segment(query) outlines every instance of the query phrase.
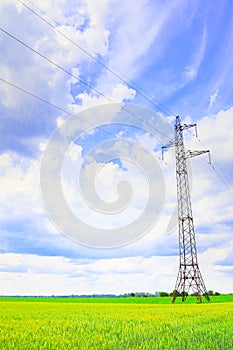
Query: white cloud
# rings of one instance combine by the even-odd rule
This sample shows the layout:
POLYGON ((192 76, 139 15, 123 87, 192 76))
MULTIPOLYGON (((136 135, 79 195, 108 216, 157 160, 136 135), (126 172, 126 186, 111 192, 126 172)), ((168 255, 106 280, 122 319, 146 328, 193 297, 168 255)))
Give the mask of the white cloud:
MULTIPOLYGON (((167 26, 175 10, 179 5, 177 1, 173 1, 166 4, 166 6, 159 1, 154 2, 153 5, 147 0, 135 2, 131 0, 123 1, 119 7, 115 1, 111 5, 111 14, 105 19, 107 24, 111 26, 111 45, 107 53, 108 63, 110 69, 127 81, 137 77, 146 65, 152 63, 146 54, 150 49, 153 43, 157 42, 156 50, 157 56, 164 45, 164 39, 161 31, 167 26), (143 41, 141 39, 143 35, 143 41)), ((97 88, 105 92, 112 90, 112 85, 120 80, 110 73, 105 71, 99 78, 97 88)))
MULTIPOLYGON (((86 261, 76 259, 8 253, 0 256, 1 276, 3 283, 2 294, 50 294, 121 293, 135 291, 173 290, 178 266, 177 256, 162 256, 167 254, 171 243, 176 245, 174 255, 178 248, 177 233, 169 236, 164 235, 164 230, 169 216, 165 215, 150 233, 132 245, 118 251, 115 258, 86 261), (152 255, 160 251, 161 256, 156 256, 149 258, 141 256, 148 253, 152 255), (163 250, 159 248, 162 244, 163 250)), ((36 178, 39 164, 31 163, 26 164, 22 161, 17 165, 17 158, 10 155, 3 155, 1 159, 1 186, 6 191, 3 197, 2 207, 7 208, 8 212, 15 216, 18 209, 18 204, 20 199, 21 215, 24 219, 31 216, 32 211, 27 211, 26 208, 37 208, 38 184, 36 178), (19 188, 18 180, 22 182, 23 198, 19 192, 15 192, 15 188, 19 188), (8 176, 8 183, 6 177, 6 172, 8 176)), ((196 235, 200 247, 205 248, 203 253, 199 254, 200 267, 206 282, 207 287, 222 292, 230 290, 229 273, 218 263, 229 255, 230 239, 230 231, 226 231, 224 237, 219 237, 218 232, 220 228, 215 228, 216 235, 196 235)), ((226 220, 225 210, 223 198, 218 201, 215 194, 215 201, 212 216, 215 220, 226 220), (220 217, 215 218, 217 212, 220 217), (222 212, 225 216, 221 217, 222 212)), ((208 206, 197 213, 195 208, 195 215, 200 218, 198 224, 205 224, 209 209, 213 204, 207 196, 205 200, 208 206)), ((200 177, 198 186, 204 191, 209 191, 209 186, 203 186, 200 177)), ((39 209, 37 220, 41 220, 44 215, 39 209)), ((59 242, 50 240, 51 249, 59 242)), ((48 226, 47 220, 43 226, 51 232, 52 228, 48 226)), ((109 168, 110 173, 105 174, 104 178, 108 179, 113 169, 109 168)), ((174 177, 174 170, 170 169, 170 178, 174 177)), ((80 253, 85 257, 85 251, 79 248, 80 253)), ((77 161, 77 154, 73 154, 73 159, 77 161)), ((175 179, 170 187, 174 187, 175 179)))
POLYGON ((131 88, 129 88, 122 84, 116 84, 116 85, 113 89, 112 96, 113 100, 117 102, 121 102, 125 100, 133 100, 133 99, 135 95, 135 90, 134 90, 131 88))
POLYGON ((76 97, 77 98, 81 101, 82 107, 78 106, 71 106, 71 108, 79 111, 83 109, 84 108, 90 108, 95 106, 113 102, 114 103, 120 103, 126 100, 133 100, 134 97, 136 93, 134 92, 136 91, 131 88, 126 87, 128 86, 122 84, 116 83, 117 84, 111 86, 111 90, 106 94, 105 95, 106 97, 103 96, 97 97, 87 93, 86 92, 78 94, 76 97))
POLYGON ((207 39, 207 30, 206 25, 204 28, 198 49, 197 53, 195 54, 194 55, 194 59, 195 59, 193 63, 185 69, 185 74, 188 78, 189 80, 193 80, 195 79, 197 75, 202 62, 205 56, 206 47, 207 39))
POLYGON ((219 89, 215 90, 215 91, 210 97, 209 105, 209 109, 211 109, 213 106, 219 94, 219 89))
POLYGON ((8 221, 11 217, 15 219, 29 217, 36 214, 40 215, 43 211, 40 199, 39 184, 39 176, 40 162, 37 160, 32 160, 25 158, 23 159, 16 154, 8 153, 0 155, 0 177, 1 197, 0 201, 1 211, 1 218, 8 221))
MULTIPOLYGON (((85 54, 79 47, 75 46, 73 42, 91 53, 91 46, 95 45, 94 51, 98 54, 103 53, 103 49, 106 45, 106 39, 105 19, 108 13, 108 2, 102 2, 102 6, 95 6, 89 2, 73 2, 65 5, 63 1, 57 1, 52 5, 41 2, 36 5, 57 21, 56 27, 57 31, 48 26, 41 20, 36 17, 27 9, 21 6, 19 11, 17 11, 15 2, 10 2, 1 3, 1 18, 3 18, 3 27, 24 42, 76 76, 80 76, 80 65, 90 61, 90 57, 85 54), (79 12, 82 19, 80 26, 89 18, 91 24, 80 29, 76 26, 79 12), (85 35, 87 30, 92 30, 93 34, 90 39, 85 35), (64 33, 70 40, 59 34, 58 31, 64 33), (99 39, 92 43, 94 37, 99 39), (32 28, 29 35, 28 28, 32 28)), ((52 103, 69 110, 69 105, 74 101, 70 93, 70 84, 75 83, 75 79, 26 48, 22 46, 5 34, 1 33, 1 49, 4 53, 1 67, 2 77, 28 91, 52 103)), ((47 106, 24 94, 1 82, 0 90, 2 103, 10 115, 5 122, 5 126, 14 136, 17 131, 12 126, 14 120, 20 120, 20 124, 26 122, 31 133, 45 132, 46 128, 51 131, 58 114, 56 110, 47 111, 47 106), (35 128, 35 124, 31 123, 34 117, 40 128, 35 128)), ((116 92, 116 99, 124 98, 123 90, 116 92)), ((94 98, 94 104, 110 102, 101 98, 100 102, 94 98)), ((83 103, 87 107, 89 102, 85 100, 85 92, 83 92, 83 103)), ((127 88, 123 88, 128 99, 129 97, 127 88)), ((34 9, 43 16, 45 15, 36 8, 34 9)))
MULTIPOLYGON (((152 292, 164 290, 171 292, 174 288, 176 277, 178 270, 178 260, 174 257, 152 257, 148 258, 138 257, 93 260, 65 259, 61 257, 42 257, 34 255, 6 254, 0 254, 0 274, 2 282, 1 295, 49 295, 109 293, 143 292, 152 292)), ((229 268, 225 269, 219 265, 213 266, 216 261, 226 256, 227 250, 211 249, 204 254, 199 254, 200 268, 204 278, 207 288, 223 292, 230 292, 232 286, 227 275, 229 268)))
POLYGON ((110 144, 101 142, 92 155, 87 155, 86 160, 87 162, 80 175, 81 164, 83 167, 84 161, 80 152, 75 152, 76 149, 82 149, 77 146, 71 148, 63 164, 63 171, 62 184, 65 197, 68 203, 77 217, 95 227, 106 227, 111 228, 124 226, 134 220, 142 213, 146 206, 148 198, 148 179, 140 167, 137 163, 138 159, 140 164, 142 155, 133 151, 133 147, 126 142, 117 139, 110 144), (127 190, 126 193, 123 188, 119 188, 118 185, 122 185, 125 180, 132 190, 132 198, 127 190), (121 161, 122 165, 114 163, 115 157, 121 161), (98 154, 105 154, 103 159, 98 159, 98 154))
POLYGON ((233 111, 233 107, 228 109, 219 111, 216 115, 208 116, 203 117, 198 123, 198 130, 199 138, 203 143, 200 147, 204 146, 211 150, 212 157, 216 162, 223 163, 228 162, 229 166, 233 159, 232 149, 233 131, 232 125, 233 111))
POLYGON ((108 46, 108 38, 110 34, 109 30, 105 28, 106 19, 108 18, 110 10, 109 2, 105 0, 102 0, 97 3, 89 0, 86 0, 85 3, 86 12, 88 15, 90 23, 88 27, 85 31, 84 36, 85 40, 92 51, 92 52, 97 53, 103 55, 107 52, 108 46))
POLYGON ((228 271, 232 266, 227 268, 227 269, 223 266, 219 264, 220 261, 229 256, 231 256, 232 250, 232 245, 233 243, 231 239, 228 244, 223 247, 210 248, 206 250, 206 252, 202 254, 199 254, 199 262, 203 276, 204 277, 207 289, 223 292, 232 292, 232 278, 228 271))
POLYGON ((175 273, 174 263, 174 258, 168 257, 151 258, 145 259, 141 257, 105 260, 72 260, 59 257, 42 257, 34 255, 6 254, 0 254, 0 273, 3 284, 2 295, 10 295, 14 294, 25 295, 77 294, 108 293, 121 293, 135 291, 148 291, 153 292, 156 290, 172 289, 174 285, 170 285, 170 280, 171 274, 175 273), (160 265, 160 270, 154 267, 160 265))

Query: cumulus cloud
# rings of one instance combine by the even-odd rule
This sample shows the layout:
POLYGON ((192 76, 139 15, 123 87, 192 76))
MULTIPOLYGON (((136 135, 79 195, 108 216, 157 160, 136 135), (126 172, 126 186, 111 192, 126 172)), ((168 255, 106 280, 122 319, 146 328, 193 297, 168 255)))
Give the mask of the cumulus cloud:
MULTIPOLYGON (((13 231, 11 227, 11 233, 17 242, 18 250, 16 250, 9 239, 9 226, 2 232, 5 244, 2 248, 8 254, 2 269, 2 277, 7 280, 11 276, 6 288, 6 295, 8 289, 17 278, 21 278, 21 291, 25 295, 30 281, 34 281, 36 287, 27 293, 36 293, 54 294, 53 282, 57 280, 60 286, 67 284, 67 288, 57 288, 57 293, 70 293, 75 284, 75 278, 81 278, 79 293, 87 293, 90 289, 98 293, 105 292, 113 292, 113 286, 108 282, 119 278, 121 282, 116 292, 125 292, 129 290, 138 290, 138 285, 143 286, 145 290, 150 291, 154 289, 169 289, 171 285, 171 276, 176 276, 177 246, 177 230, 170 235, 166 235, 166 227, 176 200, 174 163, 167 152, 166 157, 167 165, 161 162, 167 183, 167 200, 163 215, 153 229, 145 236, 128 247, 107 252, 100 252, 86 248, 79 247, 62 236, 49 224, 41 205, 39 192, 38 171, 40 160, 27 160, 14 154, 5 154, 1 156, 1 186, 4 190, 1 204, 2 212, 2 220, 7 221, 10 213, 17 221, 13 231), (26 245, 33 244, 42 255, 28 255, 24 263, 20 251, 28 252, 19 242, 23 238, 26 245), (21 220, 30 222, 29 232, 21 237, 14 230, 26 230, 20 221, 21 220), (75 258, 77 254, 87 259, 94 259, 80 268, 80 261, 75 258), (45 283, 49 279, 48 274, 52 275, 51 282, 43 289, 35 282, 37 276, 39 281, 45 283), (51 256, 59 252, 60 258, 52 257, 42 258, 46 253, 46 245, 49 246, 51 256), (44 267, 50 258, 54 268, 45 272, 44 267), (132 283, 126 283, 129 275, 134 277, 132 283), (16 255, 9 252, 15 250, 16 255), (145 268, 138 269, 142 264, 145 268), (98 287, 101 282, 102 290, 98 287), (132 271, 127 268, 131 265, 132 271), (160 268, 154 269, 153 265, 160 268), (38 228, 38 222, 42 223, 38 228), (62 274, 56 274, 60 270, 62 274), (67 258, 62 258, 63 254, 67 258), (106 268, 106 258, 108 263, 106 268)), ((232 218, 231 196, 224 189, 218 194, 219 189, 214 182, 216 178, 210 176, 207 162, 205 166, 193 165, 192 191, 194 219, 196 226, 197 240, 200 253, 200 264, 205 276, 208 271, 207 281, 211 288, 220 289, 214 279, 216 271, 220 279, 226 281, 226 289, 229 284, 227 280, 227 273, 219 262, 229 256, 229 239, 231 232, 230 226, 226 223, 232 218), (220 249, 222 253, 212 255, 212 260, 208 259, 214 249, 220 249), (209 269, 207 272, 206 263, 209 269)), ((105 200, 114 200, 112 189, 113 183, 117 183, 121 177, 122 169, 117 164, 110 164, 102 169, 97 180, 97 187, 105 200)), ((82 149, 79 145, 70 150, 69 158, 71 162, 82 161, 82 149)), ((152 141, 146 134, 136 134, 137 140, 153 150, 152 141)), ((140 179, 132 167, 131 171, 135 176, 136 186, 142 190, 140 179)), ((90 220, 90 214, 85 213, 86 219, 90 220)), ((226 127, 224 135, 228 132, 226 127)), ((157 145, 157 140, 153 145, 157 145)))
POLYGON ((221 110, 214 115, 208 116, 204 116, 198 123, 198 129, 199 139, 203 144, 202 146, 201 142, 199 147, 207 146, 211 151, 213 158, 217 162, 226 163, 230 164, 232 161, 232 151, 231 153, 233 133, 231 125, 232 127, 233 107, 225 110, 221 110))
POLYGON ((5 283, 1 293, 4 295, 12 295, 12 288, 16 294, 27 295, 75 294, 104 293, 125 293, 131 291, 146 291, 155 292, 155 287, 159 290, 166 289, 170 276, 174 271, 173 262, 175 258, 156 258, 156 257, 145 259, 141 257, 135 258, 112 259, 107 262, 103 259, 97 260, 76 260, 65 259, 61 257, 41 257, 34 255, 6 254, 0 255, 0 274, 2 279, 5 283), (161 267, 159 270, 153 268, 159 263, 161 267))
MULTIPOLYGON (((16 295, 48 295, 91 294, 112 293, 116 294, 132 292, 153 292, 162 290, 173 291, 175 280, 178 268, 178 260, 173 257, 155 257, 145 258, 141 257, 117 258, 106 261, 105 259, 94 260, 76 259, 65 259, 61 257, 51 257, 45 256, 41 257, 34 255, 4 254, 0 254, 0 275, 3 282, 2 291, 2 295, 12 295, 12 289, 16 295)), ((201 265, 201 270, 205 280, 207 288, 223 292, 231 291, 231 284, 227 275, 227 270, 218 266, 214 267, 213 262, 213 256, 224 257, 226 253, 217 249, 213 249, 199 255, 199 261, 201 265), (221 279, 221 286, 218 284, 221 279)))
MULTIPOLYGON (((90 57, 83 52, 78 46, 82 47, 91 52, 91 39, 85 35, 86 31, 93 30, 93 36, 99 39, 95 43, 95 53, 99 54, 103 51, 103 47, 106 43, 105 23, 104 19, 107 15, 107 10, 103 11, 108 4, 103 2, 102 10, 84 2, 77 4, 73 2, 64 8, 63 2, 57 1, 56 5, 51 6, 40 2, 35 10, 44 16, 39 10, 39 8, 57 21, 54 25, 57 31, 54 30, 24 7, 16 2, 1 3, 1 17, 3 18, 2 27, 55 63, 79 78, 82 73, 79 68, 80 64, 90 61, 90 57), (90 25, 86 25, 80 30, 86 19, 90 19, 90 25), (77 22, 80 12, 82 20, 77 22), (29 34, 28 28, 31 28, 29 34)), ((1 65, 2 78, 42 98, 69 111, 69 105, 75 100, 69 90, 78 82, 63 71, 25 47, 21 45, 5 34, 1 33, 1 50, 4 54, 1 65)), ((55 128, 58 115, 56 110, 32 98, 2 82, 0 87, 1 97, 1 113, 4 118, 2 133, 8 133, 8 139, 1 146, 3 150, 17 148, 18 152, 33 152, 34 148, 30 147, 30 140, 22 146, 22 139, 28 136, 44 135, 48 136, 55 128)), ((48 22, 52 20, 45 17, 48 22)), ((124 98, 123 91, 120 95, 124 98)), ((67 117, 64 113, 63 117, 67 117)))
POLYGON ((10 217, 15 219, 24 217, 25 215, 29 217, 32 212, 39 214, 43 212, 40 200, 39 185, 39 174, 40 162, 34 159, 21 158, 17 154, 5 153, 0 156, 0 175, 1 197, 1 219, 5 221, 10 217))

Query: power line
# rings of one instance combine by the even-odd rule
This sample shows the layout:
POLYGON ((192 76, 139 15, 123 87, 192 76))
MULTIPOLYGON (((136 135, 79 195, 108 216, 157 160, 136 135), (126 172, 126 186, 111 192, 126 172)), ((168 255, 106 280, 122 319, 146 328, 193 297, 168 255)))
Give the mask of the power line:
POLYGON ((226 176, 220 168, 219 169, 223 175, 222 177, 218 172, 217 172, 215 167, 213 166, 210 167, 215 171, 215 172, 217 175, 225 185, 232 194, 233 194, 233 186, 229 181, 226 176), (228 183, 224 180, 224 178, 227 179, 228 183), (230 187, 229 185, 230 183, 230 187))
MULTIPOLYGON (((228 178, 224 172, 216 162, 211 155, 211 162, 208 162, 211 168, 219 178, 226 187, 232 194, 233 192, 233 184, 232 184, 230 179, 228 178), (218 168, 218 171, 215 169, 218 168), (215 166, 213 164, 214 162, 215 166)), ((192 136, 196 136, 198 142, 204 146, 205 146, 204 144, 200 139, 198 135, 197 137, 197 132, 196 130, 195 134, 190 130, 189 129, 187 130, 192 136)), ((200 157, 204 162, 207 162, 204 158, 200 157)))
MULTIPOLYGON (((232 194, 233 192, 233 185, 231 181, 226 175, 225 173, 213 158, 211 154, 211 163, 208 162, 211 168, 219 178, 226 187, 232 194), (218 168, 218 172, 217 170, 218 168)), ((204 144, 196 134, 197 139, 199 143, 205 146, 204 144)), ((195 136, 189 129, 188 131, 194 136, 195 136)), ((205 161, 204 159, 201 160, 205 161)))
MULTIPOLYGON (((233 183, 232 185, 231 181, 226 175, 221 168, 217 165, 216 160, 215 162, 211 156, 211 164, 208 162, 211 168, 222 182, 229 191, 233 194, 233 183), (215 166, 213 164, 214 162, 215 166)), ((200 158, 205 162, 207 162, 204 158, 200 158)))
POLYGON ((52 60, 45 56, 45 55, 34 49, 30 46, 7 31, 0 27, 0 30, 7 35, 22 45, 28 49, 32 51, 44 59, 48 62, 60 69, 67 74, 76 79, 86 86, 90 89, 94 91, 107 99, 112 102, 111 99, 106 96, 98 90, 95 88, 91 86, 86 82, 69 71, 52 60))
MULTIPOLYGON (((230 179, 229 179, 221 168, 213 158, 211 155, 211 163, 212 161, 211 167, 224 184, 230 191, 232 194, 233 192, 233 184, 232 184, 230 179), (213 162, 214 164, 216 166, 213 166, 213 162), (218 171, 215 169, 218 168, 218 171)), ((198 140, 202 145, 204 144, 200 139, 198 136, 198 140)))
POLYGON ((84 119, 66 110, 62 107, 56 105, 26 90, 20 87, 15 84, 4 79, 0 78, 0 82, 1 81, 10 86, 38 100, 64 113, 72 117, 76 117, 90 126, 93 127, 93 126, 98 129, 107 133, 115 138, 116 138, 116 135, 113 134, 104 129, 100 128, 102 127, 95 126, 84 119))
MULTIPOLYGON (((76 79, 80 82, 106 99, 110 102, 114 104, 116 104, 116 102, 109 97, 104 94, 100 91, 92 86, 69 71, 46 56, 33 48, 32 47, 13 35, 7 31, 0 27, 0 31, 1 31, 14 40, 22 45, 48 62, 61 70, 70 76, 76 79)), ((148 126, 157 132, 169 139, 169 136, 164 133, 150 124, 144 121, 144 120, 134 113, 128 110, 124 107, 122 107, 122 109, 138 119, 139 120, 144 124, 148 126)))
MULTIPOLYGON (((141 87, 139 91, 136 87, 135 89, 136 83, 130 84, 119 75, 123 73, 118 74, 112 69, 97 58, 93 55, 86 49, 79 45, 73 40, 68 36, 61 31, 54 25, 39 14, 29 6, 22 1, 21 0, 17 0, 20 4, 26 8, 36 16, 44 22, 54 30, 81 50, 92 59, 94 60, 103 67, 125 84, 129 87, 134 89, 137 93, 161 111, 167 115, 169 115, 166 107, 159 103, 154 103, 153 101, 140 91, 141 90, 145 92, 141 87)), ((65 69, 34 49, 0 27, 3 32, 37 54, 39 55, 50 63, 54 65, 76 79, 89 88, 110 101, 110 102, 114 103, 114 101, 86 82, 65 69)), ((212 158, 212 162, 216 163, 215 164, 215 168, 212 164, 211 167, 227 188, 231 190, 231 187, 233 187, 232 183, 223 171, 212 158), (219 172, 217 172, 216 167, 218 168, 219 172), (221 172, 221 175, 218 173, 221 172)), ((66 111, 61 108, 50 103, 38 97, 37 98, 46 103, 52 106, 57 108, 66 113, 72 115, 72 114, 66 111)), ((51 17, 44 11, 37 6, 34 5, 37 9, 43 13, 50 19, 58 26, 55 20, 51 17)), ((133 114, 135 116, 146 124, 162 134, 167 137, 169 137, 162 133, 151 125, 147 123, 137 116, 133 114)), ((29 94, 34 97, 34 95, 22 89, 21 90, 29 94)), ((200 143, 202 143, 200 139, 198 139, 200 143)), ((107 63, 104 59, 101 60, 107 63)), ((10 85, 14 86, 13 84, 10 85)))
MULTIPOLYGON (((94 125, 86 120, 75 114, 68 111, 62 107, 48 101, 28 91, 17 85, 2 78, 0 78, 0 81, 24 93, 52 107, 72 117, 75 117, 84 122, 91 127, 99 130, 109 135, 114 138, 119 139, 123 139, 121 136, 113 134, 105 129, 104 129, 99 126, 94 125)), ((131 112, 126 109, 124 110, 131 114, 133 114, 131 112)))
MULTIPOLYGON (((117 70, 113 67, 111 68, 97 58, 93 55, 86 49, 79 45, 73 40, 61 31, 54 25, 48 21, 29 6, 22 1, 20 0, 16 0, 36 16, 44 22, 69 41, 81 50, 92 59, 96 61, 96 62, 107 70, 130 88, 134 89, 137 93, 139 95, 153 105, 162 112, 168 116, 171 115, 171 114, 165 106, 160 103, 159 102, 155 103, 148 97, 145 95, 147 94, 143 89, 139 87, 140 90, 137 89, 137 85, 129 80, 128 81, 124 79, 121 75, 124 75, 120 72, 121 73, 116 73, 117 70), (131 84, 128 83, 130 82, 131 84)), ((36 6, 39 10, 45 14, 49 19, 51 19, 58 25, 55 20, 50 17, 47 13, 36 6)))
POLYGON ((215 165, 215 169, 217 167, 219 171, 220 173, 221 171, 221 173, 225 179, 230 185, 233 190, 233 185, 231 181, 226 175, 220 167, 216 162, 217 161, 214 161, 215 165))

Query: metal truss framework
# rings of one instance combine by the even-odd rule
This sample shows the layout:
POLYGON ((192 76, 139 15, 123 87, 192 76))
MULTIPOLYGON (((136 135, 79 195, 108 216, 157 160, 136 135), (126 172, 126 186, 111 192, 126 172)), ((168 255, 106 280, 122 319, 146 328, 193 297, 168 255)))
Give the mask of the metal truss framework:
POLYGON ((194 127, 196 128, 196 124, 188 124, 181 125, 179 117, 177 115, 175 125, 175 137, 173 141, 166 146, 162 147, 162 149, 175 146, 176 166, 177 193, 178 205, 179 242, 179 269, 172 301, 173 304, 178 296, 182 296, 182 301, 185 301, 186 297, 190 292, 196 295, 201 304, 203 295, 209 302, 209 296, 204 283, 198 264, 196 243, 193 219, 188 176, 186 159, 197 156, 201 154, 209 152, 209 150, 201 151, 185 151, 183 132, 186 129, 194 127))

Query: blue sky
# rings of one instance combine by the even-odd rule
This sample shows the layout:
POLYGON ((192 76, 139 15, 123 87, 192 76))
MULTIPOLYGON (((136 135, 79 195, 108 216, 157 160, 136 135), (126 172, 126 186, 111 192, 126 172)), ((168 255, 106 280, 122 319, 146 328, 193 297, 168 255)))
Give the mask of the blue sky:
MULTIPOLYGON (((224 292, 232 292, 233 254, 232 230, 233 204, 232 172, 233 114, 233 90, 232 86, 233 66, 232 50, 233 40, 232 22, 233 6, 231 1, 212 2, 208 1, 168 1, 128 0, 121 2, 106 0, 55 1, 51 2, 22 0, 22 2, 53 25, 55 29, 36 16, 17 0, 0 0, 1 25, 0 38, 0 82, 0 113, 1 117, 0 138, 0 234, 1 238, 0 261, 1 294, 65 294, 120 293, 135 291, 173 290, 178 270, 178 242, 176 230, 168 234, 166 227, 170 221, 172 228, 176 221, 172 215, 176 202, 176 193, 174 163, 170 154, 166 152, 166 162, 161 162, 160 143, 166 143, 172 135, 174 116, 179 114, 184 122, 198 123, 198 139, 187 131, 186 142, 191 149, 210 149, 213 162, 210 167, 205 156, 192 160, 190 177, 192 185, 193 211, 197 237, 200 266, 207 288, 224 292), (85 110, 111 102, 144 106, 152 111, 139 116, 142 120, 129 119, 122 122, 114 114, 110 119, 118 125, 108 123, 103 129, 116 137, 106 153, 105 143, 112 136, 97 129, 84 134, 69 155, 65 165, 63 187, 66 199, 73 209, 83 220, 99 227, 112 227, 124 224, 142 211, 146 198, 146 182, 141 172, 135 166, 138 155, 128 146, 119 147, 117 142, 130 140, 141 145, 154 156, 161 169, 166 186, 166 198, 161 215, 153 228, 143 237, 128 245, 115 249, 94 249, 77 244, 58 231, 49 219, 42 200, 40 185, 41 162, 46 146, 55 130, 74 113, 86 118, 85 110), (125 179, 131 182, 135 194, 125 214, 115 218, 105 218, 88 208, 71 184, 75 177, 75 172, 83 162, 90 176, 100 169, 96 177, 98 194, 108 203, 117 199, 116 184, 125 179), (10 37, 10 33, 64 69, 58 68, 10 37), (48 102, 47 104, 11 86, 5 82, 13 84, 48 102), (107 162, 100 157, 101 149, 106 156, 119 155, 118 159, 107 162), (125 152, 132 157, 132 164, 120 158, 125 152), (165 133, 167 137, 151 129, 148 133, 148 124, 165 133), (85 158, 91 150, 91 158, 85 158), (87 83, 81 83, 76 77, 87 83)), ((98 124, 97 115, 88 119, 89 126, 98 124)), ((85 129, 81 120, 79 132, 85 129)))

